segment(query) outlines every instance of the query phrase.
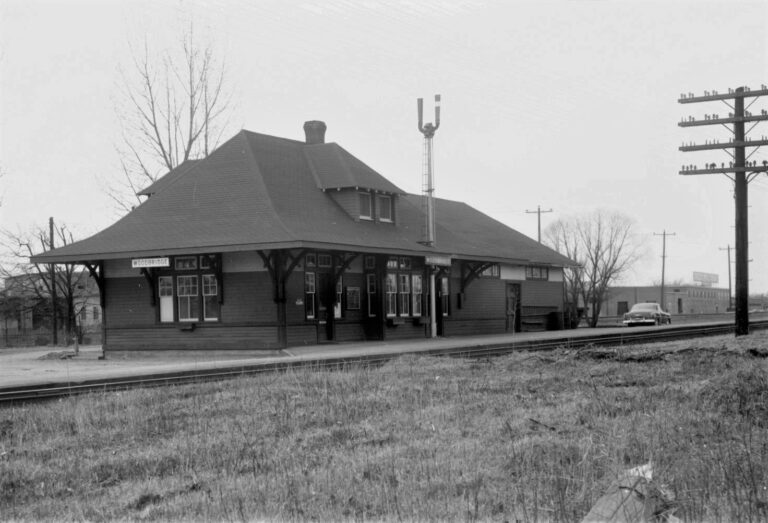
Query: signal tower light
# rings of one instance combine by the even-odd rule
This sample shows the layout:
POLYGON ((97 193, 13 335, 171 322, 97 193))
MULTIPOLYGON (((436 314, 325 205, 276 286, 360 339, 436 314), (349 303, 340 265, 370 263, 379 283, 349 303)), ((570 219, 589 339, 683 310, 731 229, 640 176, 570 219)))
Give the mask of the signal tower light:
MULTIPOLYGON (((423 192, 422 203, 425 220, 422 243, 427 246, 435 247, 435 218, 434 195, 434 175, 433 142, 434 135, 440 125, 440 107, 441 97, 438 93, 435 97, 435 123, 423 124, 423 99, 418 98, 417 102, 418 110, 418 128, 424 137, 424 150, 422 162, 422 188, 423 192)), ((429 272, 429 282, 430 338, 437 337, 436 308, 436 272, 433 267, 429 272)))
POLYGON ((418 118, 418 126, 419 130, 424 136, 424 150, 422 162, 423 166, 422 181, 423 204, 425 215, 425 228, 422 243, 429 246, 434 246, 435 242, 435 220, 434 197, 434 177, 433 142, 434 135, 440 125, 440 111, 441 95, 435 94, 435 124, 429 123, 423 125, 423 98, 417 98, 418 118))
POLYGON ((726 143, 720 143, 716 140, 708 140, 699 145, 693 144, 678 147, 681 152, 693 152, 709 150, 721 150, 730 155, 732 160, 727 168, 723 162, 719 168, 715 162, 707 162, 702 170, 695 166, 684 166, 678 173, 682 175, 724 174, 734 182, 736 236, 735 241, 736 259, 735 296, 735 332, 736 336, 749 334, 748 299, 748 262, 748 183, 761 173, 768 173, 768 163, 764 162, 760 166, 754 161, 746 161, 762 146, 768 145, 765 135, 758 140, 747 140, 746 136, 757 124, 768 120, 768 113, 764 110, 757 116, 745 110, 745 99, 752 99, 746 108, 750 106, 761 96, 768 95, 768 88, 764 83, 759 90, 752 91, 747 87, 729 88, 727 94, 705 91, 704 96, 682 95, 677 102, 682 104, 701 103, 717 101, 723 102, 732 110, 726 118, 715 117, 698 120, 691 117, 678 123, 679 127, 695 127, 709 125, 724 125, 732 134, 732 139, 726 143), (751 149, 749 155, 745 154, 747 147, 751 149), (745 132, 746 123, 752 124, 745 132))

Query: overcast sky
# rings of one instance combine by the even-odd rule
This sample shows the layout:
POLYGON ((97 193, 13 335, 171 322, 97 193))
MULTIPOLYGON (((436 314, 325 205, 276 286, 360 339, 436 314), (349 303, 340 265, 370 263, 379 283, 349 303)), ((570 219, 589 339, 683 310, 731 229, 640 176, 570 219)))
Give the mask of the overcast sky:
MULTIPOLYGON (((76 1, 4 0, 0 5, 0 164, 1 226, 25 231, 54 217, 84 237, 112 224, 121 214, 104 192, 110 178, 120 176, 116 147, 121 132, 114 111, 119 99, 120 67, 130 67, 130 44, 146 40, 157 54, 175 43, 188 23, 225 58, 232 101, 227 138, 241 129, 303 140, 303 121, 317 119, 327 122, 327 140, 336 142, 408 192, 420 192, 422 137, 417 128, 416 98, 425 97, 425 121, 431 121, 434 93, 443 96, 442 123, 435 139, 436 195, 465 202, 535 239, 537 205, 555 212, 542 214, 542 225, 598 208, 621 211, 635 220, 638 239, 647 241, 648 255, 622 283, 644 285, 661 278, 661 232, 676 233, 667 240, 667 280, 691 281, 693 271, 719 274, 721 287, 727 287, 727 257, 720 249, 734 244, 732 182, 723 175, 679 176, 680 165, 730 161, 725 152, 680 153, 677 148, 685 141, 726 140, 726 128, 678 128, 682 116, 729 112, 724 104, 679 105, 678 94, 768 83, 768 1, 518 1, 346 0, 76 1)), ((751 292, 768 292, 768 178, 763 175, 750 184, 751 292)), ((760 124, 752 134, 768 136, 768 124, 760 124)), ((749 109, 754 113, 768 106, 761 98, 749 109)), ((762 161, 768 154, 758 150, 750 159, 762 161)))

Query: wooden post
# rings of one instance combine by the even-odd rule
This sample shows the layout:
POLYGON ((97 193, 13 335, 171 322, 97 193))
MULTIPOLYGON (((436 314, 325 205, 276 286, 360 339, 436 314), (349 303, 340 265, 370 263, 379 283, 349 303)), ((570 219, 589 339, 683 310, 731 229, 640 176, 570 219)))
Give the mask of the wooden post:
MULTIPOLYGON (((739 145, 734 146, 734 160, 737 171, 734 175, 735 185, 735 216, 736 236, 735 291, 736 295, 735 314, 735 332, 736 336, 749 334, 748 298, 749 291, 748 284, 748 200, 747 175, 744 171, 745 163, 745 146, 743 145, 745 136, 743 119, 744 115, 744 97, 735 97, 735 105, 734 116, 742 120, 734 122, 734 142, 739 145)), ((739 87, 736 92, 743 92, 745 88, 739 87)))
MULTIPOLYGON (((58 343, 58 337, 57 332, 58 328, 57 321, 57 314, 58 310, 57 303, 57 296, 56 275, 55 264, 51 263, 50 266, 51 290, 52 308, 52 343, 55 347, 58 343)), ((54 221, 53 217, 49 217, 49 244, 50 250, 54 250, 54 221)))

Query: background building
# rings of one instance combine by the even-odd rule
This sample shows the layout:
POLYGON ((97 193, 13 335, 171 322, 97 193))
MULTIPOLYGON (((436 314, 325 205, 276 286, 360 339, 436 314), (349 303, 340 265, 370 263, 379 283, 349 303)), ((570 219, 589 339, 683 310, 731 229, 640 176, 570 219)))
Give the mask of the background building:
MULTIPOLYGON (((9 346, 47 345, 53 341, 52 329, 53 306, 50 294, 42 276, 38 274, 23 274, 6 278, 0 297, 0 345, 9 346)), ((102 314, 98 286, 86 271, 81 270, 68 275, 71 279, 73 318, 73 334, 77 333, 80 343, 100 343, 102 314)), ((59 343, 63 345, 72 343, 67 334, 68 298, 65 293, 59 293, 57 300, 57 326, 59 343)), ((65 276, 59 273, 60 278, 65 276)))
MULTIPOLYGON (((728 289, 695 285, 671 285, 664 288, 664 300, 661 306, 672 315, 693 314, 714 314, 727 312, 730 306, 729 293, 728 289)), ((602 316, 621 316, 631 308, 635 303, 650 302, 661 303, 661 286, 636 286, 634 287, 611 287, 608 291, 602 309, 602 316)))

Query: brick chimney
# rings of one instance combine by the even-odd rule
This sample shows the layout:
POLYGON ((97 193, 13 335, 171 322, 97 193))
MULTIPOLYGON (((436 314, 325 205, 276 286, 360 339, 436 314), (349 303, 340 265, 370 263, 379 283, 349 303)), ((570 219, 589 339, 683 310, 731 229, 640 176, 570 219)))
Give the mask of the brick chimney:
POLYGON ((306 144, 321 144, 325 143, 325 137, 326 125, 323 121, 309 121, 305 122, 303 127, 306 135, 306 144))

